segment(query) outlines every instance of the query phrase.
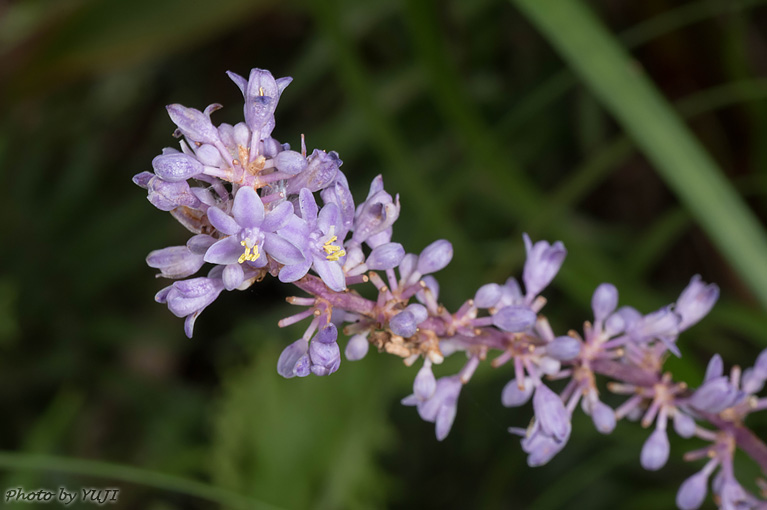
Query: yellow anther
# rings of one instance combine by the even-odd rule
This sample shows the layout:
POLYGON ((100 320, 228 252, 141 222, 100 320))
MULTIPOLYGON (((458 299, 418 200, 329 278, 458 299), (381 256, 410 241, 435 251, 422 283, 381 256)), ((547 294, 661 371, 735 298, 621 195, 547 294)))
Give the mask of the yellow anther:
POLYGON ((246 261, 253 261, 257 260, 260 256, 257 245, 252 248, 247 245, 246 241, 241 241, 241 245, 245 247, 245 252, 239 256, 238 262, 241 264, 246 261))
POLYGON ((260 96, 264 96, 265 94, 263 87, 259 87, 259 94, 260 96))
POLYGON ((324 243, 323 248, 326 254, 327 254, 326 259, 330 261, 338 261, 342 257, 346 255, 346 252, 339 246, 330 244, 337 240, 337 236, 334 235, 324 243))

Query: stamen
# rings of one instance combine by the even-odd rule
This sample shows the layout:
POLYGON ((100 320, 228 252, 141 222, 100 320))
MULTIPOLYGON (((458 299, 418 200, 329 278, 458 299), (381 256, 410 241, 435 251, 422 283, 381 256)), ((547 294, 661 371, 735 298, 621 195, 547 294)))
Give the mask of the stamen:
POLYGON ((326 259, 330 261, 338 261, 342 257, 346 255, 346 252, 339 246, 330 244, 337 240, 337 236, 333 235, 329 240, 324 243, 323 248, 326 254, 326 259))
POLYGON ((264 96, 265 94, 263 87, 259 87, 259 96, 264 96))
POLYGON ((257 260, 260 256, 257 245, 252 248, 248 247, 246 241, 241 241, 241 245, 245 247, 244 253, 239 257, 238 262, 241 264, 246 261, 253 261, 257 260))

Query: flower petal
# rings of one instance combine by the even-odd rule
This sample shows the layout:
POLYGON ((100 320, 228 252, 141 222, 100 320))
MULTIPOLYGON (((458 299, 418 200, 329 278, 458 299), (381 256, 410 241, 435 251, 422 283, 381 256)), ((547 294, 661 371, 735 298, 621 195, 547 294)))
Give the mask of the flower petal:
POLYGON ((210 207, 207 212, 208 219, 213 227, 223 234, 230 236, 234 235, 240 232, 241 228, 233 218, 217 207, 210 207))
POLYGON ((239 225, 246 228, 258 228, 264 220, 265 213, 263 203, 255 190, 250 187, 242 187, 237 191, 232 208, 232 214, 239 225))
POLYGON ((237 238, 233 236, 221 240, 212 245, 207 251, 204 258, 206 262, 225 265, 230 264, 237 263, 240 255, 245 251, 237 238))
POLYGON ((263 222, 260 228, 263 232, 273 232, 285 226, 293 213, 293 203, 285 201, 278 205, 266 214, 263 222))

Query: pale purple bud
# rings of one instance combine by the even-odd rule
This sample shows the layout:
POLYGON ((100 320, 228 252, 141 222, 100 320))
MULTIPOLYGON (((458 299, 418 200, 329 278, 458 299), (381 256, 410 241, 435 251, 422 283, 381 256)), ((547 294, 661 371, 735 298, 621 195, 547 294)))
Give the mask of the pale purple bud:
POLYGON ((419 371, 414 381, 413 392, 414 395, 421 400, 426 400, 430 398, 434 395, 436 388, 436 380, 432 371, 430 362, 426 361, 419 371))
POLYGON ((604 403, 596 399, 591 405, 591 414, 592 420, 597 430, 598 431, 603 434, 609 434, 616 428, 616 419, 614 410, 604 403))
POLYGON ((164 211, 170 211, 180 206, 184 206, 194 208, 200 204, 199 200, 196 197, 191 191, 190 187, 185 181, 173 183, 165 181, 158 177, 153 177, 148 183, 148 200, 157 208, 164 211))
POLYGON ((162 179, 169 182, 177 182, 184 181, 197 175, 203 173, 204 167, 197 159, 182 153, 175 153, 173 154, 161 155, 154 158, 152 164, 155 174, 162 179))
POLYGON ((526 295, 528 299, 538 295, 553 279, 559 270, 563 262, 567 252, 563 244, 558 241, 552 245, 545 241, 538 241, 533 245, 528 235, 524 233, 523 237, 527 254, 527 259, 524 266, 523 273, 523 279, 526 291, 526 295))
POLYGON ((475 306, 478 308, 491 308, 499 301, 502 295, 501 286, 495 283, 490 283, 482 286, 477 291, 474 298, 475 306))
POLYGON ((674 429, 679 436, 685 438, 690 438, 695 434, 696 426, 694 419, 679 409, 677 409, 674 415, 673 422, 674 429))
POLYGON ((562 440, 568 436, 571 428, 569 414, 565 408, 561 398, 545 385, 541 383, 537 386, 533 399, 533 407, 536 419, 544 432, 558 440, 562 440))
POLYGON ((413 316, 415 320, 416 324, 419 324, 427 319, 428 315, 428 312, 425 306, 420 304, 414 303, 407 306, 405 310, 410 312, 413 316))
POLYGON ((403 310, 389 320, 389 328, 397 335, 407 338, 413 336, 416 332, 417 328, 417 324, 414 314, 407 310, 403 310))
POLYGON ((401 262, 405 255, 405 251, 400 243, 387 243, 379 246, 372 250, 366 261, 367 267, 372 270, 382 270, 391 269, 395 267, 401 262))
POLYGON ((185 107, 179 104, 170 104, 166 108, 171 119, 177 126, 179 132, 193 142, 208 143, 214 144, 221 141, 218 135, 218 130, 213 126, 208 115, 195 109, 185 107))
POLYGON ((767 349, 764 349, 758 356, 754 366, 754 370, 758 373, 761 378, 767 378, 767 349))
POLYGON ((669 458, 670 446, 667 434, 665 430, 657 427, 645 442, 641 451, 640 458, 640 462, 643 468, 650 471, 655 471, 663 467, 669 458))
POLYGON ((278 153, 274 158, 274 164, 279 171, 294 175, 295 175, 301 172, 306 168, 307 164, 306 158, 301 154, 294 151, 289 150, 278 153))
POLYGON ((546 347, 547 354, 553 358, 562 361, 568 361, 576 358, 580 354, 581 346, 581 341, 570 336, 559 336, 552 340, 546 347))
POLYGON ((398 268, 400 273, 400 278, 403 280, 408 280, 410 276, 415 270, 418 260, 418 256, 414 254, 406 254, 400 263, 398 268))
POLYGON ((314 340, 310 343, 309 350, 309 355, 311 359, 311 370, 315 375, 322 376, 329 375, 336 372, 340 365, 340 350, 338 345, 335 341, 328 343, 314 340))
POLYGON ((522 306, 506 306, 497 311, 493 316, 493 324, 500 329, 509 332, 521 332, 527 330, 536 322, 537 316, 533 311, 526 307, 522 306))
MULTIPOLYGON (((424 401, 418 402, 417 397, 413 396, 416 400, 419 414, 424 421, 435 422, 437 439, 441 441, 448 435, 456 414, 457 402, 462 387, 461 378, 457 376, 443 377, 437 381, 435 391, 431 398, 424 401)), ((412 400, 404 405, 412 405, 412 400)))
POLYGON ((719 354, 715 354, 710 360, 708 364, 704 377, 703 382, 706 382, 712 379, 717 378, 722 376, 724 371, 723 360, 719 354))
POLYGON ((279 358, 277 366, 277 370, 280 375, 286 378, 291 378, 297 375, 296 368, 300 359, 307 354, 309 346, 308 342, 302 338, 292 343, 283 350, 279 358))
POLYGON ((150 252, 146 259, 147 265, 153 268, 160 269, 162 276, 168 278, 183 278, 191 275, 195 273, 201 268, 204 263, 202 255, 193 253, 187 246, 174 246, 150 252))
POLYGON ((439 240, 432 243, 425 248, 419 256, 417 266, 417 271, 423 275, 434 273, 442 269, 448 265, 453 256, 453 248, 451 243, 446 240, 439 240))
POLYGON ((534 386, 530 378, 526 377, 523 381, 523 388, 520 389, 516 379, 513 379, 506 384, 502 390, 501 401, 503 406, 508 407, 518 407, 523 405, 528 402, 534 391, 534 386))
POLYGON ((262 153, 265 157, 269 158, 273 158, 279 154, 283 150, 289 150, 289 145, 286 143, 284 148, 277 140, 271 137, 266 137, 262 142, 262 153))
POLYGON ((605 333, 610 337, 614 336, 624 331, 626 327, 626 324, 624 319, 619 313, 615 313, 610 315, 605 322, 604 329, 605 333))
POLYGON ((614 285, 607 283, 603 283, 597 287, 593 295, 591 304, 594 313, 595 321, 597 323, 602 321, 606 318, 617 308, 618 298, 618 291, 614 285))
POLYGON ((355 361, 360 360, 365 357, 369 349, 369 343, 366 335, 360 334, 352 335, 347 344, 345 350, 345 356, 350 361, 355 361))
POLYGON ((695 275, 681 294, 676 303, 675 310, 682 318, 679 327, 679 331, 684 330, 697 323, 706 315, 707 315, 719 297, 719 289, 717 285, 713 284, 706 285, 701 279, 700 275, 695 275))
POLYGON ((748 394, 755 394, 760 392, 764 387, 765 379, 755 368, 748 368, 743 371, 741 379, 741 387, 744 392, 748 394))
POLYGON ((697 510, 703 503, 707 494, 708 474, 704 469, 685 480, 680 487, 676 496, 676 501, 677 507, 681 510, 697 510))

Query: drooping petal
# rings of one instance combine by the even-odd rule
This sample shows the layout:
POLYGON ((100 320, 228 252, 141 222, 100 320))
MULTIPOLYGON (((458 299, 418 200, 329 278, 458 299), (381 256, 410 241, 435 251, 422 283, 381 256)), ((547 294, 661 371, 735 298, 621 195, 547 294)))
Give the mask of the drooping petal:
POLYGON ((237 191, 232 208, 232 214, 239 225, 245 228, 257 228, 262 224, 265 214, 263 203, 255 190, 250 187, 242 187, 237 191))
POLYGON ((289 283, 297 280, 306 275, 311 266, 311 260, 306 260, 306 261, 291 265, 287 265, 281 268, 278 279, 284 283, 289 283))
POLYGON ((329 261, 319 257, 315 256, 313 262, 312 266, 323 281, 331 290, 338 292, 343 291, 346 287, 345 277, 342 269, 339 263, 335 261, 329 261))
POLYGON ((188 108, 178 104, 171 104, 166 107, 171 120, 177 125, 180 132, 189 139, 196 142, 207 143, 213 143, 220 142, 217 129, 213 125, 207 115, 193 108, 188 108))

